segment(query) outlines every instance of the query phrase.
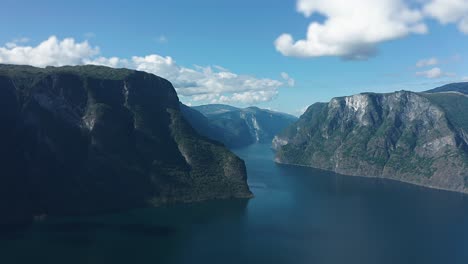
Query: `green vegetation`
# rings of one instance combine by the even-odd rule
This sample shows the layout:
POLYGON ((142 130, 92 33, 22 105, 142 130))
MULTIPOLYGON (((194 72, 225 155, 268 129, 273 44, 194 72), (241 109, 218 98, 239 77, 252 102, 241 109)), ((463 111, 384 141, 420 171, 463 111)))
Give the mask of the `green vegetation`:
POLYGON ((0 64, 0 75, 8 76, 10 77, 19 79, 24 78, 42 78, 45 76, 53 74, 73 74, 81 77, 90 78, 100 79, 115 80, 123 80, 130 75, 135 72, 134 70, 124 69, 117 69, 101 66, 90 65, 80 66, 72 66, 54 67, 50 66, 45 68, 38 68, 30 66, 9 65, 5 64, 0 64))
MULTIPOLYGON (((468 174, 468 148, 460 131, 468 132, 468 120, 465 114, 468 109, 468 97, 454 93, 420 94, 402 91, 397 93, 384 94, 366 93, 348 100, 366 100, 358 103, 367 107, 359 111, 347 106, 347 97, 336 98, 329 104, 318 103, 311 106, 297 122, 284 130, 278 137, 289 143, 277 149, 277 159, 282 162, 332 170, 345 174, 365 176, 388 177, 416 183, 428 183, 437 187, 449 189, 456 185, 454 182, 468 174), (444 184, 438 180, 433 180, 435 175, 449 178, 444 184)), ((456 191, 465 191, 463 188, 456 191)))
POLYGON ((427 98, 440 107, 446 113, 447 117, 454 126, 455 127, 463 129, 468 132, 468 120, 465 109, 468 109, 468 96, 462 96, 458 94, 452 93, 437 93, 435 94, 420 94, 427 98))

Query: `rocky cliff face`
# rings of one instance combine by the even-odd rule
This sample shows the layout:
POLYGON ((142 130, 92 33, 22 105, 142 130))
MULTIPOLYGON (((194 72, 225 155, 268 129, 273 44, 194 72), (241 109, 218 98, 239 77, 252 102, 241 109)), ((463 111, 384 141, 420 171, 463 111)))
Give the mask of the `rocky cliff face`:
POLYGON ((35 215, 87 214, 180 201, 184 202, 233 197, 251 197, 246 181, 245 163, 221 145, 199 136, 181 115, 177 94, 169 82, 154 75, 136 71, 93 66, 66 67, 41 69, 25 66, 0 65, 0 160, 2 171, 0 175, 0 197, 1 223, 12 223, 27 222, 35 215))
POLYGON ((347 175, 382 177, 437 188, 468 193, 468 142, 466 137, 468 130, 468 119, 465 114, 468 109, 468 97, 461 94, 421 94, 403 91, 389 94, 363 94, 332 99, 329 103, 320 103, 312 105, 298 121, 273 139, 273 145, 277 150, 277 162, 310 166, 347 175))
POLYGON ((199 125, 207 122, 201 122, 200 118, 195 118, 193 114, 185 116, 197 130, 200 133, 210 138, 221 142, 230 147, 237 147, 246 146, 255 143, 269 143, 276 134, 297 120, 294 116, 255 107, 250 107, 243 109, 235 108, 231 106, 221 105, 205 105, 192 108, 199 111, 205 116, 210 125, 199 125), (208 126, 212 127, 209 129, 204 129, 208 126))

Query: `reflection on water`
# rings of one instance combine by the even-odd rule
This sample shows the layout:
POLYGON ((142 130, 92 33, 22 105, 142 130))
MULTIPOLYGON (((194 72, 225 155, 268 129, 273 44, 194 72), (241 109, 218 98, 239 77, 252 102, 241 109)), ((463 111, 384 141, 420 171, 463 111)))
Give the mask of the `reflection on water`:
POLYGON ((0 237, 0 263, 190 263, 380 263, 425 263, 468 263, 468 201, 465 195, 439 191, 386 180, 342 176, 309 168, 278 165, 272 162, 273 155, 267 145, 256 145, 235 151, 246 161, 250 186, 255 195, 255 199, 220 201, 143 209, 117 214, 91 217, 50 219, 37 224, 23 232, 12 232, 0 237))

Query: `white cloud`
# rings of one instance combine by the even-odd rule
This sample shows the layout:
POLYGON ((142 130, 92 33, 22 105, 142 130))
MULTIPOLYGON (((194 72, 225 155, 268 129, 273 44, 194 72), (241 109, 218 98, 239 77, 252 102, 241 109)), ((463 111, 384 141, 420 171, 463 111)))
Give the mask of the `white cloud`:
POLYGON ((230 95, 225 95, 218 97, 211 101, 211 103, 222 103, 227 104, 238 103, 240 102, 244 104, 253 104, 262 102, 266 102, 270 101, 278 95, 278 90, 265 90, 261 91, 247 91, 239 93, 234 93, 230 95))
POLYGON ((468 35, 468 0, 429 0, 425 5, 423 9, 425 14, 430 17, 434 18, 443 24, 453 23, 457 24, 460 31, 468 35))
POLYGON ((433 66, 439 64, 439 63, 438 59, 433 57, 433 58, 424 59, 420 60, 416 63, 416 67, 422 67, 433 66))
POLYGON ((99 57, 95 58, 86 58, 84 59, 82 64, 90 64, 106 66, 116 68, 130 68, 130 64, 128 60, 126 59, 122 59, 118 57, 108 57, 110 58, 102 57, 99 57))
POLYGON ((79 43, 76 43, 74 39, 70 38, 66 38, 60 41, 55 36, 51 36, 45 41, 44 41, 35 47, 30 46, 8 45, 4 47, 0 47, 0 63, 24 64, 41 67, 48 66, 57 66, 83 64, 87 58, 97 55, 99 52, 99 48, 90 46, 87 41, 79 43))
MULTIPOLYGON (((227 70, 221 67, 208 67, 197 66, 190 68, 180 66, 170 57, 164 57, 157 55, 151 55, 143 57, 133 56, 130 62, 126 61, 122 63, 131 68, 156 74, 170 80, 176 88, 179 94, 185 96, 193 96, 194 101, 208 100, 212 102, 219 101, 227 102, 228 98, 232 102, 237 101, 250 103, 268 101, 272 99, 277 93, 278 88, 285 85, 283 82, 271 79, 261 79, 247 75, 240 75, 227 70), (247 95, 252 95, 248 99, 247 95)), ((103 63, 94 63, 98 65, 103 63)))
POLYGON ((466 82, 468 82, 468 76, 465 76, 461 78, 461 81, 466 82))
POLYGON ((410 34, 423 34, 427 32, 427 28, 423 21, 423 16, 419 10, 412 9, 402 0, 297 0, 297 11, 309 17, 313 14, 319 14, 325 16, 325 21, 321 23, 314 21, 309 26, 306 39, 295 41, 290 34, 282 34, 275 42, 276 49, 285 56, 306 57, 331 56, 338 56, 349 59, 366 59, 376 53, 376 48, 379 43, 404 37, 410 34))
POLYGON ((456 24, 461 32, 468 34, 468 0, 340 0, 297 0, 297 11, 307 17, 317 14, 325 19, 312 21, 309 25, 305 39, 295 40, 291 34, 285 33, 279 36, 274 43, 277 50, 285 56, 302 57, 338 56, 347 59, 361 60, 366 59, 376 54, 378 46, 380 43, 405 37, 412 34, 424 34, 428 32, 426 21, 432 18, 443 24, 456 24))
POLYGON ((281 76, 287 83, 289 87, 294 87, 295 85, 295 80, 289 76, 289 74, 285 72, 283 72, 282 71, 281 76))
POLYGON ((135 56, 129 59, 116 57, 105 57, 99 56, 99 48, 91 46, 87 41, 77 43, 72 37, 61 40, 54 36, 35 46, 20 46, 16 44, 9 46, 0 47, 0 63, 23 64, 33 65, 38 67, 72 65, 88 64, 103 65, 117 68, 121 67, 135 69, 152 73, 167 79, 172 82, 181 98, 185 98, 191 101, 200 101, 226 103, 237 103, 250 104, 270 101, 276 97, 280 87, 294 86, 294 80, 285 73, 281 74, 283 81, 266 78, 258 78, 248 75, 234 73, 220 66, 195 66, 191 68, 181 66, 171 57, 165 57, 155 54, 144 56, 135 56))
POLYGON ((443 76, 442 71, 440 68, 436 67, 426 71, 417 72, 416 75, 419 76, 423 76, 427 78, 439 78, 443 76))
POLYGON ((421 76, 432 79, 444 77, 452 77, 456 75, 457 74, 451 73, 443 72, 440 68, 436 67, 431 69, 430 70, 418 72, 416 74, 417 76, 421 76))

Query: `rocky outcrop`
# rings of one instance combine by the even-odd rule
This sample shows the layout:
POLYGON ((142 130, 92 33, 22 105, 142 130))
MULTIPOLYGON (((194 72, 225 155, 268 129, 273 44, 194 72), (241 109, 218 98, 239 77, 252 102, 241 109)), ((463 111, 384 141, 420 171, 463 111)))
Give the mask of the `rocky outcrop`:
POLYGON ((309 166, 348 175, 379 177, 387 178, 430 187, 468 193, 468 142, 465 137, 468 130, 468 120, 464 114, 468 109, 468 98, 462 94, 450 93, 430 94, 401 91, 388 94, 375 94, 369 93, 331 99, 330 103, 318 103, 311 106, 298 121, 277 136, 272 144, 277 150, 277 162, 309 166))
POLYGON ((2 213, 0 223, 13 223, 28 222, 36 215, 71 215, 103 212, 173 202, 188 202, 231 197, 247 198, 251 196, 246 180, 246 171, 244 162, 220 144, 199 136, 180 114, 178 95, 168 81, 151 74, 130 70, 93 66, 62 67, 58 68, 49 67, 42 69, 24 66, 0 65, 0 159, 2 171, 0 175, 0 209, 2 213))

